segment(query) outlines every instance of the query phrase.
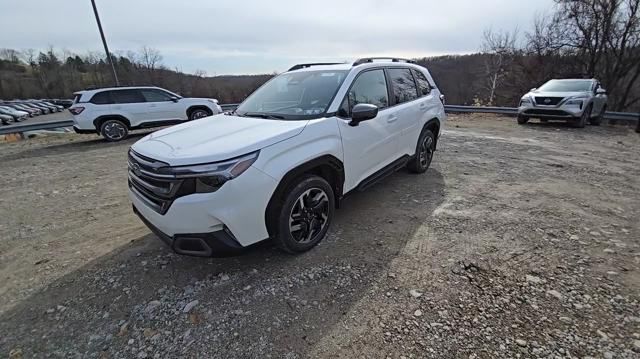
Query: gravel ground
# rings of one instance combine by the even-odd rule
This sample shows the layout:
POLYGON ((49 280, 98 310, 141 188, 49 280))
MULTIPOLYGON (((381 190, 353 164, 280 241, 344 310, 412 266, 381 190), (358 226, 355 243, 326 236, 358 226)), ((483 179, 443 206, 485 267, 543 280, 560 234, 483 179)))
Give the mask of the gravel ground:
POLYGON ((205 259, 174 255, 133 216, 126 195, 126 150, 137 138, 118 144, 105 143, 91 136, 59 135, 0 145, 1 179, 0 196, 0 355, 12 357, 107 358, 307 358, 531 358, 640 358, 640 165, 640 136, 625 128, 604 126, 575 129, 557 124, 515 125, 513 120, 476 115, 451 117, 430 171, 418 176, 401 171, 366 191, 349 197, 339 211, 329 236, 315 250, 296 256, 283 255, 266 242, 238 257, 205 259))

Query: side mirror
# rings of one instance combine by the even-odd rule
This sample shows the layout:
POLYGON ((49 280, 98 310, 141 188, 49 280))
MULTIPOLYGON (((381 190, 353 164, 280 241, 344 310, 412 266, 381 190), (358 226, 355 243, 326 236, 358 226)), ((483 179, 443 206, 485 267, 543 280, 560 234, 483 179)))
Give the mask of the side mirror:
POLYGON ((376 117, 378 113, 378 107, 374 105, 370 104, 358 104, 353 107, 352 112, 351 120, 348 124, 352 126, 357 126, 361 122, 366 121, 372 119, 376 117))
POLYGON ((171 96, 173 97, 170 97, 171 101, 178 103, 176 102, 178 102, 180 98, 175 96, 171 96))
POLYGON ((599 88, 596 90, 596 94, 599 95, 603 95, 607 94, 607 91, 603 88, 599 88))

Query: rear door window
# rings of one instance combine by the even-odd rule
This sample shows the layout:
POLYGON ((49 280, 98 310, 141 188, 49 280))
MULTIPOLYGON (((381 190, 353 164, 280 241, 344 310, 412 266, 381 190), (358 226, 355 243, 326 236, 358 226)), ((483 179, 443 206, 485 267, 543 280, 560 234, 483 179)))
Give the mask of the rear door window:
POLYGON ((145 99, 139 90, 131 89, 127 90, 118 90, 112 91, 112 95, 114 102, 119 104, 136 103, 142 103, 147 101, 145 99))
POLYGON ((392 89, 393 98, 392 104, 399 104, 417 99, 417 90, 413 76, 410 69, 392 68, 387 70, 389 75, 392 89))
POLYGON ((93 96, 89 102, 99 105, 108 104, 112 104, 113 102, 111 95, 111 91, 104 91, 94 94, 93 96))

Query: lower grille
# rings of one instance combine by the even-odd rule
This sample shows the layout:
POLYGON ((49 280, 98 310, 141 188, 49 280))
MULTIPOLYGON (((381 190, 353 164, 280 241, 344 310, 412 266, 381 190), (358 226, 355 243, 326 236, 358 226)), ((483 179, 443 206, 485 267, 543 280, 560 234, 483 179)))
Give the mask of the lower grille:
POLYGON ((536 104, 539 105, 543 105, 554 106, 559 104, 564 98, 562 97, 535 97, 536 104))
POLYGON ((571 117, 571 115, 561 110, 547 109, 530 109, 525 111, 526 116, 527 115, 540 115, 545 116, 564 117, 571 117))

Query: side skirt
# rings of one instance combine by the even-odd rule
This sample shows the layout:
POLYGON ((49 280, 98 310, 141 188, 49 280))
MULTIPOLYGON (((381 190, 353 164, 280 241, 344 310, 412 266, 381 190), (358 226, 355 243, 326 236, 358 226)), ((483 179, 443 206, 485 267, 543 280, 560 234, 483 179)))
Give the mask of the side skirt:
POLYGON ((355 189, 355 190, 359 191, 363 191, 377 183, 388 176, 394 173, 405 166, 406 166, 409 161, 412 157, 408 155, 404 155, 398 159, 383 168, 361 181, 355 189))

